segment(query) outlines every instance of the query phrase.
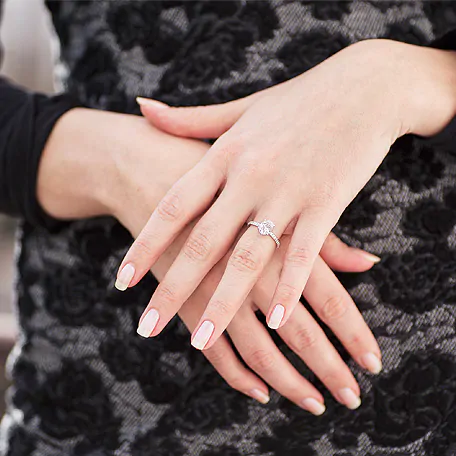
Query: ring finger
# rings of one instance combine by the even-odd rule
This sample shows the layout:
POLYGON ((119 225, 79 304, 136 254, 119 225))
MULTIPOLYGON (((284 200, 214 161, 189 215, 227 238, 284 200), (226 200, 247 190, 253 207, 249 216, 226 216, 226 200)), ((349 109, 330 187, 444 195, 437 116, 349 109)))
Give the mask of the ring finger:
MULTIPOLYGON (((221 281, 209 303, 192 337, 192 345, 198 349, 209 348, 223 332, 245 300, 260 276, 265 266, 272 256, 277 244, 268 236, 261 236, 257 227, 251 225, 237 243, 229 260, 221 281)), ((290 209, 287 215, 283 209, 286 205, 278 201, 269 211, 260 211, 254 220, 261 221, 267 219, 267 214, 279 214, 272 220, 281 220, 282 224, 274 232, 278 239, 294 216, 290 209)))
POLYGON ((279 393, 301 407, 316 415, 321 415, 325 412, 324 400, 320 392, 296 370, 281 352, 275 344, 267 330, 259 321, 251 308, 246 306, 241 308, 233 319, 228 328, 228 332, 233 343, 241 356, 250 368, 255 372, 279 393))
POLYGON ((382 368, 380 347, 353 300, 334 274, 321 257, 317 258, 303 294, 306 299, 322 321, 329 327, 359 365, 377 375, 382 368))
MULTIPOLYGON (((286 324, 278 329, 278 333, 291 350, 297 354, 322 382, 339 402, 351 409, 357 408, 360 404, 360 389, 352 373, 324 332, 321 327, 300 302, 295 308, 286 324)), ((277 267, 273 270, 268 268, 268 273, 261 281, 258 288, 254 294, 254 298, 260 309, 266 313, 268 309, 266 304, 274 293, 274 286, 278 282, 280 271, 277 267)), ((331 270, 322 269, 320 262, 316 262, 312 274, 317 274, 322 280, 319 284, 327 283, 328 273, 333 274, 331 270)), ((318 285, 317 289, 315 283, 311 283, 309 287, 314 288, 313 294, 320 299, 323 291, 318 285)))

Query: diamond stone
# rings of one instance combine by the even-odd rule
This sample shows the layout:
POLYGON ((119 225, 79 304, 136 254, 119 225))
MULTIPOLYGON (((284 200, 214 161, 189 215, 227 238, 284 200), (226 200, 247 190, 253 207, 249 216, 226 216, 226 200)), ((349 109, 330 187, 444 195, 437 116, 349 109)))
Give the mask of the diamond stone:
POLYGON ((268 220, 264 220, 263 222, 259 223, 258 229, 260 234, 263 235, 269 235, 273 230, 275 226, 275 225, 272 221, 268 220))

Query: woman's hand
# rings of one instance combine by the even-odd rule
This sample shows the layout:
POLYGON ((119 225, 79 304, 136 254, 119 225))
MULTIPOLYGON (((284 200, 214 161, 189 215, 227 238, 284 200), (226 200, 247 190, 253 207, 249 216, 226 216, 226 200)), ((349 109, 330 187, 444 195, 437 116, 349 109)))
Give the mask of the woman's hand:
MULTIPOLYGON (((323 395, 294 368, 278 348, 255 314, 256 308, 266 313, 279 276, 285 250, 277 250, 260 279, 227 328, 227 334, 248 367, 244 365, 232 349, 227 336, 223 335, 209 348, 202 352, 226 381, 235 389, 265 404, 269 399, 268 387, 263 380, 282 395, 315 415, 321 415, 325 409, 323 395)), ((379 348, 351 298, 334 276, 326 263, 319 257, 312 271, 304 296, 316 312, 332 330, 359 364, 374 373, 381 371, 381 357, 379 348)), ((349 369, 317 323, 303 305, 298 305, 286 325, 278 330, 280 337, 307 365, 325 385, 339 402, 351 409, 357 408, 361 403, 359 386, 349 369)), ((229 253, 209 273, 179 311, 179 315, 191 332, 195 328, 206 306, 222 277, 229 253)), ((346 246, 332 233, 325 243, 322 252, 331 267, 337 270, 358 270, 367 269, 371 266, 359 251, 346 246)), ((161 283, 192 227, 188 227, 173 243, 154 265, 152 271, 161 283)), ((155 316, 148 322, 144 316, 139 327, 142 334, 148 336, 156 322, 155 316), (152 321, 152 328, 147 325, 152 321)), ((282 240, 285 245, 289 242, 290 236, 285 235, 282 240)), ((148 319, 154 313, 148 313, 148 319)))
MULTIPOLYGON (((374 40, 350 46, 311 70, 291 80, 246 98, 222 105, 194 108, 170 108, 156 102, 143 103, 142 111, 154 125, 173 134, 197 137, 220 137, 211 149, 195 167, 176 183, 161 201, 123 261, 119 271, 126 267, 132 272, 130 286, 134 286, 185 226, 199 214, 205 213, 193 230, 148 307, 158 313, 160 319, 155 335, 165 326, 211 269, 225 254, 247 221, 271 220, 276 224, 274 233, 279 238, 292 226, 294 232, 284 257, 284 262, 268 313, 268 324, 274 328, 282 327, 291 315, 308 280, 323 243, 345 208, 371 177, 396 139, 407 132, 429 135, 444 127, 456 112, 456 61, 454 53, 417 47, 385 40, 374 40)), ((192 339, 194 346, 201 349, 211 347, 228 325, 263 272, 275 250, 275 243, 268 237, 260 236, 256 227, 249 227, 237 243, 222 278, 198 324, 192 339)))
MULTIPOLYGON (((99 215, 115 215, 134 236, 138 235, 151 212, 175 181, 197 164, 210 147, 201 141, 180 138, 155 129, 140 117, 83 109, 76 109, 69 112, 59 120, 45 148, 38 173, 38 198, 45 209, 56 218, 81 218, 99 215)), ((263 402, 267 400, 268 390, 262 378, 290 400, 316 414, 323 411, 322 395, 293 368, 280 352, 253 313, 255 306, 266 311, 280 272, 284 249, 276 252, 273 261, 228 329, 230 337, 244 360, 258 375, 244 367, 224 336, 209 350, 203 352, 228 383, 238 390, 263 402)), ((306 289, 305 298, 335 333, 360 365, 373 372, 378 372, 381 367, 379 347, 349 296, 329 268, 355 272, 369 269, 377 259, 363 251, 348 247, 331 234, 325 243, 321 252, 322 257, 315 266, 311 281, 306 289)), ((288 326, 279 331, 280 336, 315 372, 340 402, 352 408, 359 404, 359 388, 353 376, 317 323, 303 307, 298 307, 288 326)), ((210 273, 187 301, 179 313, 185 324, 193 330, 222 275, 225 265, 222 260, 210 273)), ((192 229, 190 225, 162 255, 151 270, 161 282, 192 229)), ((142 333, 148 334, 149 329, 142 319, 142 333)), ((289 239, 285 236, 282 241, 286 245, 289 239)))

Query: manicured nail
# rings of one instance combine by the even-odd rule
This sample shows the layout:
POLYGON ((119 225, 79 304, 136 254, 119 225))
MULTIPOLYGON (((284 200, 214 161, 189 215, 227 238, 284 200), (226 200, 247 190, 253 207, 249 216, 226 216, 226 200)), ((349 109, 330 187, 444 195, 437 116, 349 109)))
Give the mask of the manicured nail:
POLYGON ((352 410, 356 409, 361 405, 361 401, 360 397, 355 394, 350 388, 344 388, 340 390, 339 391, 339 395, 341 400, 347 407, 348 408, 352 410))
POLYGON ((141 321, 137 329, 137 333, 143 337, 147 338, 151 335, 155 328, 158 322, 159 318, 159 312, 155 309, 150 309, 141 321))
POLYGON ((251 396, 259 402, 263 404, 267 404, 269 401, 270 400, 270 396, 266 393, 256 388, 250 391, 251 396))
POLYGON ((366 259, 371 262, 375 263, 379 263, 381 260, 381 258, 375 255, 360 249, 357 249, 358 253, 366 259))
POLYGON ((302 401, 302 405, 304 409, 317 416, 318 416, 322 415, 325 411, 326 409, 325 405, 313 398, 307 398, 302 401))
POLYGON ((195 334, 191 342, 194 347, 200 350, 204 349, 212 334, 214 330, 214 324, 206 319, 201 325, 195 334))
POLYGON ((121 291, 125 291, 128 287, 135 273, 135 269, 132 264, 126 264, 122 269, 118 275, 115 283, 115 287, 119 290, 121 291))
POLYGON ((150 99, 141 97, 137 97, 136 100, 139 105, 143 106, 147 106, 159 108, 165 108, 169 107, 168 105, 164 103, 157 100, 150 99))
POLYGON ((373 353, 366 353, 368 354, 364 354, 361 358, 361 361, 364 367, 372 373, 375 374, 379 374, 382 369, 382 363, 380 359, 373 353))
POLYGON ((274 329, 278 329, 283 319, 285 311, 285 309, 283 305, 277 304, 274 308, 270 316, 268 323, 269 328, 274 329))

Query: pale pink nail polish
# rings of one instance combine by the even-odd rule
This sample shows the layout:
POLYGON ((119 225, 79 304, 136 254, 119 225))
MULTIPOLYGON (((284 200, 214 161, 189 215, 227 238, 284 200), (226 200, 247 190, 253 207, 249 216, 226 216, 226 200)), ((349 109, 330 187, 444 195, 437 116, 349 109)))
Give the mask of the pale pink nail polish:
POLYGON ((373 353, 366 353, 368 354, 364 354, 361 358, 362 365, 368 370, 374 374, 379 374, 382 369, 382 363, 380 359, 373 353))
POLYGON ((115 283, 115 287, 119 290, 121 291, 125 291, 128 287, 135 274, 135 269, 133 265, 131 264, 126 264, 122 269, 118 275, 115 283))
POLYGON ((369 261, 373 263, 379 263, 381 260, 381 258, 375 255, 360 249, 357 249, 358 253, 362 256, 369 261))
POLYGON ((151 335, 155 328, 158 322, 159 318, 159 312, 155 309, 150 309, 141 321, 137 329, 137 333, 143 337, 147 338, 151 335))
POLYGON ((317 416, 318 416, 322 415, 325 411, 326 409, 325 405, 313 398, 307 398, 302 401, 302 405, 304 409, 317 416))
POLYGON ((168 105, 164 103, 157 100, 150 99, 141 97, 136 97, 136 100, 139 105, 144 106, 148 106, 162 109, 165 108, 169 107, 168 105))
POLYGON ((263 404, 267 404, 269 402, 270 398, 270 396, 261 390, 256 388, 250 391, 250 395, 259 402, 263 404))
POLYGON ((277 304, 274 308, 270 316, 268 323, 269 328, 274 329, 278 329, 282 321, 284 316, 285 310, 284 306, 280 304, 277 304))
POLYGON ((200 350, 204 349, 210 338, 215 328, 213 323, 207 320, 201 324, 201 325, 195 334, 191 342, 192 346, 200 350))
POLYGON ((352 410, 356 409, 361 405, 361 401, 360 397, 355 394, 354 391, 349 388, 342 388, 339 392, 339 396, 342 403, 348 408, 352 410))

